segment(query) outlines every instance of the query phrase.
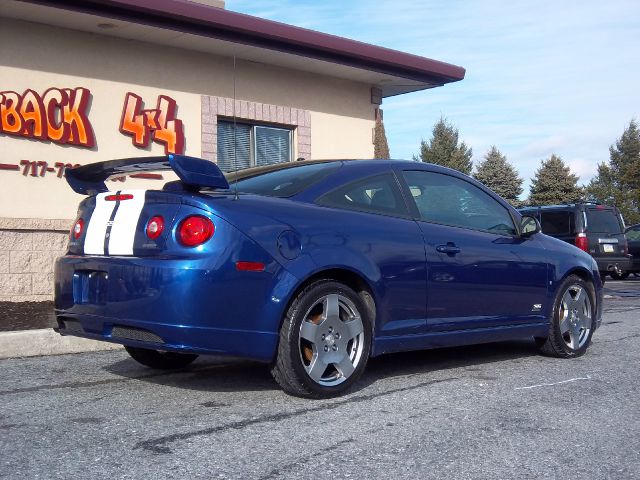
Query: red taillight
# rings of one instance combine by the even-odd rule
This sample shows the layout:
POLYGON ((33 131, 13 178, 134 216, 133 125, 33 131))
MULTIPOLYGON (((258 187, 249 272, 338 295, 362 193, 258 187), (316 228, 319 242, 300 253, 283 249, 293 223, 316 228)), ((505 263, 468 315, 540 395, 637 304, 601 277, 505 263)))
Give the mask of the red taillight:
POLYGON ((181 244, 191 247, 203 244, 213 236, 215 229, 214 224, 208 218, 200 216, 189 216, 182 221, 178 227, 177 236, 181 244))
POLYGON ((112 195, 109 195, 105 197, 105 201, 121 201, 133 199, 133 195, 131 194, 116 194, 112 195))
POLYGON ((75 223, 73 227, 71 232, 74 239, 77 240, 80 238, 84 229, 84 220, 80 217, 75 223))
POLYGON ((588 252, 588 240, 585 233, 578 233, 575 239, 575 245, 580 249, 586 252, 588 252))
POLYGON ((146 228, 146 234, 148 238, 152 240, 156 240, 162 233, 164 229, 164 220, 162 216, 154 216, 148 221, 146 228))

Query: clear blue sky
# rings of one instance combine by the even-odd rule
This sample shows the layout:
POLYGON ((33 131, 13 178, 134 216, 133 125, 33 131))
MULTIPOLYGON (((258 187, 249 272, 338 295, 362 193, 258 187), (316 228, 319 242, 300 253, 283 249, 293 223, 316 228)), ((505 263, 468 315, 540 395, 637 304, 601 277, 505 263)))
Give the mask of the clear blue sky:
POLYGON ((480 160, 494 143, 517 168, 525 180, 527 195, 529 182, 541 160, 555 153, 561 156, 580 177, 580 183, 586 183, 595 174, 597 163, 609 158, 608 148, 621 134, 632 118, 640 119, 640 0, 592 1, 561 0, 515 1, 481 0, 475 1, 398 0, 394 1, 336 0, 309 1, 293 0, 227 0, 228 9, 408 52, 462 66, 467 70, 466 78, 460 82, 431 90, 385 99, 383 106, 391 153, 394 158, 411 158, 418 150, 421 138, 430 138, 432 125, 443 115, 458 127, 462 139, 473 148, 474 163, 480 160))

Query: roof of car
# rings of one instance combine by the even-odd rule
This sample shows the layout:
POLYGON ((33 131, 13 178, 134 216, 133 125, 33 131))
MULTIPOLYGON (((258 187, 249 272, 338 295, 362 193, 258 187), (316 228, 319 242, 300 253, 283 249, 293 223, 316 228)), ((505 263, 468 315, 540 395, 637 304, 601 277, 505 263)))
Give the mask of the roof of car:
MULTIPOLYGON (((412 166, 425 165, 433 165, 419 162, 404 160, 361 159, 317 159, 315 160, 305 160, 294 162, 289 162, 253 167, 232 172, 225 173, 226 178, 230 182, 244 179, 271 172, 294 168, 306 165, 328 163, 340 162, 351 167, 364 168, 368 166, 393 165, 393 166, 404 165, 412 166)), ((445 167, 435 166, 444 169, 445 167)))
POLYGON ((247 168, 232 172, 224 172, 228 181, 240 180, 251 177, 270 172, 294 168, 306 165, 328 163, 341 162, 351 168, 366 168, 372 166, 377 167, 381 165, 411 167, 416 167, 421 168, 428 167, 433 170, 464 176, 466 175, 457 170, 435 164, 412 160, 392 159, 346 159, 324 159, 304 160, 292 162, 287 162, 261 166, 247 168))
POLYGON ((541 209, 545 210, 550 209, 569 209, 583 207, 595 207, 601 209, 614 209, 615 206, 606 205, 593 202, 577 202, 579 203, 561 204, 550 205, 532 206, 524 206, 517 209, 521 211, 526 210, 534 210, 541 209))

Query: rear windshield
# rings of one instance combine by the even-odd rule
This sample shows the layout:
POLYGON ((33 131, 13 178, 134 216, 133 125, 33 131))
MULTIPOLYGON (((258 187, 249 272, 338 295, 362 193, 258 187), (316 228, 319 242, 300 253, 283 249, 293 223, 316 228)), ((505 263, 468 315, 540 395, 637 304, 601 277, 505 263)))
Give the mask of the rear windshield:
POLYGON ((542 211, 540 217, 542 231, 547 234, 552 235, 561 235, 565 234, 568 235, 572 232, 571 228, 572 212, 568 211, 542 211))
POLYGON ((587 231, 597 233, 610 233, 617 234, 622 233, 622 226, 618 217, 613 210, 605 209, 600 210, 588 209, 587 212, 587 231))
MULTIPOLYGON (((341 166, 341 162, 333 162, 329 163, 322 163, 298 166, 270 172, 262 174, 249 178, 237 181, 237 188, 239 192, 255 194, 283 198, 292 196, 297 194, 323 179, 341 166)), ((231 189, 235 189, 235 183, 231 181, 231 189)))

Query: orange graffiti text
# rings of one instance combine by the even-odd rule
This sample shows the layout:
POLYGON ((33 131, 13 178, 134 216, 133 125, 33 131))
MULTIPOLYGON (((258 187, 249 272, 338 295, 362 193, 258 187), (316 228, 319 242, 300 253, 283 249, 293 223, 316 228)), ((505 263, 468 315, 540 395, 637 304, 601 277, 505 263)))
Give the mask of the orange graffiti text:
POLYGON ((88 117, 88 108, 92 93, 86 88, 79 87, 74 89, 66 89, 50 88, 41 95, 30 89, 26 90, 22 95, 12 91, 6 91, 0 92, 0 133, 11 135, 37 139, 62 144, 68 144, 91 148, 95 146, 95 139, 92 127, 88 117))

